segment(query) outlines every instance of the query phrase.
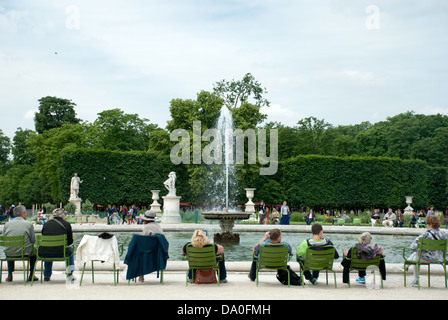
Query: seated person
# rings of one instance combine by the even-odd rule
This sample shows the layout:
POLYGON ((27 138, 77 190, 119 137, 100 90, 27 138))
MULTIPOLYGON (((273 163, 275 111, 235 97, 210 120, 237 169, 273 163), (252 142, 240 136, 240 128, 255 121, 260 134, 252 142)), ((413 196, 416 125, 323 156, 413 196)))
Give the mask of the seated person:
MULTIPOLYGON (((427 231, 424 232, 417 237, 410 246, 410 249, 417 250, 418 246, 419 238, 439 240, 447 239, 447 234, 443 231, 439 229, 440 225, 440 220, 437 216, 433 215, 428 215, 425 220, 427 228, 427 231)), ((443 256, 443 251, 432 251, 422 250, 421 261, 426 263, 437 262, 443 259, 442 254, 443 256)), ((411 285, 414 286, 418 285, 416 269, 417 267, 415 264, 413 269, 414 279, 411 285)), ((413 253, 407 260, 418 261, 418 253, 417 251, 413 253)), ((398 268, 401 270, 403 268, 398 268)))
POLYGON ((378 222, 379 225, 380 214, 379 216, 379 211, 378 209, 374 209, 374 211, 371 216, 371 224, 373 228, 378 222))
POLYGON ((280 221, 279 217, 279 213, 276 208, 273 208, 272 215, 272 224, 275 224, 280 221))
MULTIPOLYGON (((362 254, 368 252, 368 258, 371 259, 375 258, 377 255, 381 255, 385 258, 385 254, 383 248, 376 244, 371 244, 371 235, 368 231, 360 235, 358 239, 358 244, 355 245, 356 254, 362 254)), ((348 260, 345 258, 349 258, 353 255, 351 247, 348 252, 343 248, 343 254, 344 258, 341 264, 343 267, 343 283, 348 283, 349 277, 349 271, 351 260, 348 260)), ((383 280, 387 279, 386 278, 386 272, 385 261, 381 259, 379 267, 383 280)), ((356 279, 356 283, 365 284, 365 279, 366 271, 358 271, 358 279, 356 279)))
POLYGON ((264 236, 253 248, 254 259, 252 263, 249 275, 250 280, 255 282, 256 278, 256 263, 259 253, 260 246, 263 246, 268 245, 271 243, 273 244, 282 243, 286 246, 288 246, 288 250, 290 254, 292 254, 292 250, 290 245, 286 242, 282 242, 282 238, 281 231, 278 229, 272 229, 272 230, 265 233, 264 236))
MULTIPOLYGON (((323 230, 322 225, 316 223, 316 224, 312 225, 311 229, 312 233, 312 238, 304 240, 302 242, 297 249, 297 261, 300 263, 304 263, 305 256, 307 248, 311 246, 316 247, 320 246, 333 245, 331 241, 323 237, 323 230)), ((319 271, 315 271, 311 274, 312 273, 308 270, 304 272, 305 279, 309 280, 312 284, 316 284, 319 276, 319 271)), ((339 255, 335 248, 335 259, 339 258, 339 255)))
MULTIPOLYGON (((209 239, 206 236, 202 230, 195 230, 192 237, 191 242, 189 242, 182 247, 182 254, 186 256, 186 246, 191 243, 193 247, 200 248, 208 246, 214 246, 215 250, 215 253, 217 257, 217 261, 219 261, 220 275, 220 283, 226 283, 227 281, 226 276, 227 278, 226 272, 224 256, 224 250, 222 246, 218 244, 211 244, 209 239)), ((192 279, 191 269, 188 275, 189 279, 192 279)))
POLYGON ((387 213, 384 215, 382 224, 383 224, 384 227, 392 227, 394 224, 395 219, 396 221, 396 216, 393 212, 391 208, 389 208, 387 213))
MULTIPOLYGON (((33 224, 27 220, 27 209, 22 205, 18 205, 17 207, 13 207, 12 217, 13 219, 4 225, 2 233, 5 236, 21 236, 25 235, 25 246, 28 246, 24 251, 24 255, 30 257, 29 261, 30 273, 28 277, 28 281, 32 280, 31 270, 34 270, 34 266, 36 262, 36 254, 34 246, 29 246, 30 245, 36 242, 33 224)), ((5 247, 4 252, 7 257, 20 257, 22 254, 22 248, 14 246, 15 247, 5 247)), ((13 274, 15 267, 15 261, 7 261, 8 271, 8 276, 6 279, 7 282, 13 282, 13 274)), ((34 281, 37 281, 37 277, 34 277, 34 281)))
POLYGON ((417 216, 415 209, 412 209, 411 217, 410 220, 409 224, 409 228, 415 228, 418 219, 417 216))
MULTIPOLYGON (((65 215, 66 211, 62 208, 58 208, 53 211, 53 219, 49 220, 42 228, 42 235, 60 235, 67 234, 66 241, 67 241, 66 245, 71 245, 73 242, 73 234, 71 224, 65 221, 66 217, 65 215)), ((63 252, 62 247, 43 247, 39 249, 39 255, 49 258, 54 257, 63 257, 63 252)), ((44 261, 44 281, 50 281, 52 270, 53 262, 49 261, 44 261)), ((74 256, 72 255, 69 259, 69 267, 70 269, 69 274, 72 275, 74 268, 74 256)), ((69 256, 72 252, 72 248, 67 248, 66 256, 69 256)))

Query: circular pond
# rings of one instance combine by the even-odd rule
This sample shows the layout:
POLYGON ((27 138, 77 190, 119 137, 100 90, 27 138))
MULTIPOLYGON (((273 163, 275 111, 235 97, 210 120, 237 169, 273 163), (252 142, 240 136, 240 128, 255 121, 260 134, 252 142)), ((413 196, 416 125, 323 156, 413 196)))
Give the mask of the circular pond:
MULTIPOLYGON (((387 263, 403 263, 402 251, 404 247, 409 247, 416 236, 390 235, 372 235, 372 243, 377 243, 384 247, 387 263)), ((262 239, 263 233, 245 232, 240 232, 240 244, 225 244, 224 247, 226 261, 252 261, 252 249, 255 244, 262 239)), ((181 247, 191 240, 192 232, 165 232, 165 236, 169 243, 169 252, 170 260, 177 261, 182 260, 181 247)), ((341 256, 343 247, 347 250, 356 244, 358 236, 357 234, 324 234, 325 237, 331 240, 341 256)), ((282 232, 282 240, 289 243, 293 250, 294 255, 297 248, 303 240, 308 239, 310 235, 305 233, 282 232)), ((128 245, 134 233, 124 232, 116 232, 118 244, 124 248, 120 259, 124 260, 128 245)), ((75 249, 83 237, 83 233, 74 233, 75 249)), ((213 239, 213 234, 208 234, 209 238, 213 239)), ((94 233, 88 233, 91 235, 97 235, 94 233)), ((295 255, 292 261, 296 261, 295 255)), ((335 261, 341 261, 341 258, 335 261)))

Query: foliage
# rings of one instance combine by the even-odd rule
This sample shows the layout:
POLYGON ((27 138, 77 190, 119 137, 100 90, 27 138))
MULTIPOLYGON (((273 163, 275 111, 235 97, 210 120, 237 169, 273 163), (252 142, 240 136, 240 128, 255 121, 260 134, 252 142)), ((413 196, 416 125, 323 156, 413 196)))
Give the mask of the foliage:
POLYGON ((86 199, 81 205, 81 210, 84 211, 92 211, 93 209, 93 203, 88 199, 86 199))
MULTIPOLYGON (((429 181, 436 173, 441 181, 447 180, 446 171, 431 168, 421 160, 404 160, 381 157, 352 157, 344 158, 308 155, 287 159, 282 167, 282 183, 285 188, 288 201, 294 206, 301 206, 335 208, 371 208, 376 207, 385 208, 389 207, 396 208, 402 208, 404 201, 404 197, 408 195, 414 196, 413 206, 418 207, 425 207, 431 203, 443 207, 448 204, 447 195, 440 191, 435 194, 430 186, 435 184, 429 181)), ((446 186, 446 181, 442 185, 435 187, 439 189, 446 186)))
POLYGON ((140 151, 144 151, 148 149, 148 140, 150 132, 158 126, 149 124, 148 125, 149 120, 140 118, 138 114, 127 114, 119 109, 111 109, 98 113, 98 117, 93 124, 93 130, 95 131, 97 139, 95 147, 99 147, 107 150, 128 151, 136 150, 140 151))
POLYGON ((76 113, 74 109, 76 104, 70 100, 55 97, 47 96, 39 99, 39 111, 35 113, 34 122, 35 120, 35 128, 38 133, 42 133, 47 130, 54 128, 60 127, 64 124, 69 123, 75 124, 80 122, 80 120, 76 118, 76 113))
POLYGON ((0 128, 0 175, 7 167, 8 159, 10 151, 11 146, 11 142, 9 138, 3 134, 3 132, 0 128))
MULTIPOLYGON (((59 167, 59 179, 61 199, 69 199, 71 177, 77 172, 82 181, 79 196, 94 203, 106 206, 110 204, 133 204, 152 203, 152 195, 151 190, 160 190, 170 171, 174 169, 169 157, 150 152, 138 152, 100 151, 84 149, 67 149, 62 152, 59 167)), ((177 188, 182 190, 182 180, 178 179, 177 188)))
POLYGON ((76 205, 74 203, 70 202, 69 202, 64 206, 64 210, 65 209, 67 213, 74 213, 76 210, 76 205))

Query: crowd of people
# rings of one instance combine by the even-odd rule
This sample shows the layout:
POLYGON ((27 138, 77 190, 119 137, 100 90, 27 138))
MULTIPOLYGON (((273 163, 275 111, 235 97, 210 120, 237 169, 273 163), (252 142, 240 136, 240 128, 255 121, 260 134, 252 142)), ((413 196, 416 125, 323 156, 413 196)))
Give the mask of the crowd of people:
MULTIPOLYGON (((30 270, 28 281, 39 279, 31 273, 36 262, 36 249, 34 245, 36 241, 33 224, 27 220, 27 209, 21 205, 14 208, 13 213, 13 219, 5 224, 3 230, 3 236, 17 236, 24 235, 26 248, 24 255, 29 256, 30 270)), ((186 246, 190 244, 195 247, 213 246, 220 271, 220 283, 227 283, 227 274, 225 266, 224 249, 221 245, 212 243, 202 230, 195 230, 190 241, 181 248, 183 256, 187 253, 186 246)), ((53 218, 45 223, 42 229, 42 235, 66 235, 67 246, 73 244, 73 232, 70 224, 66 220, 66 211, 62 208, 53 210, 53 218)), ((262 238, 253 248, 253 260, 249 275, 250 280, 255 281, 256 265, 261 247, 279 244, 288 247, 288 251, 292 256, 292 247, 282 239, 282 234, 280 230, 275 228, 264 234, 262 238)), ((321 247, 334 246, 332 242, 323 236, 323 228, 321 224, 316 223, 311 226, 312 235, 298 246, 296 251, 297 261, 303 264, 308 247, 321 247)), ((417 237, 410 246, 411 249, 416 249, 419 238, 432 239, 447 239, 446 233, 440 230, 440 219, 434 215, 428 215, 425 219, 427 230, 417 237)), ((353 245, 358 256, 358 249, 372 258, 379 255, 385 257, 385 252, 380 245, 371 243, 371 233, 365 232, 359 236, 358 243, 353 245)), ((156 214, 149 209, 142 217, 142 235, 163 235, 163 229, 156 220, 156 214)), ((354 254, 351 247, 348 252, 344 247, 342 264, 343 268, 343 283, 347 283, 350 265, 350 257, 354 254)), ((38 254, 46 257, 59 257, 63 255, 62 248, 44 248, 38 254)), ((422 255, 425 261, 436 262, 443 258, 441 252, 423 251, 422 255)), ((319 270, 304 271, 304 278, 315 285, 319 277, 319 270)), ((2 252, 8 257, 20 256, 20 247, 5 247, 2 252)), ((52 261, 44 263, 44 281, 50 281, 52 273, 52 261)), ((13 281, 14 261, 8 261, 8 271, 7 282, 13 281)), ((74 269, 73 249, 69 247, 65 255, 70 257, 69 264, 72 273, 74 269)), ((386 269, 384 259, 379 267, 382 278, 386 280, 386 269)), ((365 272, 359 271, 357 281, 359 283, 365 283, 365 272)), ((339 254, 335 248, 334 258, 338 259, 339 254)), ((300 280, 291 283, 300 286, 300 280)), ((144 281, 144 276, 140 275, 139 281, 144 281)), ((292 279, 295 271, 290 270, 292 279)), ((280 281, 279 274, 281 270, 278 270, 277 277, 280 281)), ((417 279, 413 280, 413 285, 417 284, 417 279)), ((409 259, 416 259, 412 255, 409 259)), ((192 279, 192 272, 188 275, 192 279)), ((414 270, 414 275, 418 274, 414 270)))

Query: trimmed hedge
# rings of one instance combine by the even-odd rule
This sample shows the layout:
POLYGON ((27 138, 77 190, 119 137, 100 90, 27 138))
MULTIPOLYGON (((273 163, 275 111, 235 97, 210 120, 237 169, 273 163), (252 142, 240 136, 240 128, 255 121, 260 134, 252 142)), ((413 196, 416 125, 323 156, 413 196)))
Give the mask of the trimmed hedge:
POLYGON ((176 171, 177 176, 176 187, 181 196, 185 188, 183 175, 183 170, 172 164, 169 157, 150 152, 141 152, 95 151, 84 149, 66 150, 61 156, 61 160, 59 164, 59 176, 61 188, 61 199, 70 199, 70 183, 74 173, 78 173, 83 182, 80 187, 80 198, 89 200, 94 203, 103 205, 114 204, 134 204, 153 203, 151 190, 161 190, 159 197, 168 194, 163 183, 167 179, 170 171, 176 171))
POLYGON ((370 208, 375 207, 384 208, 388 207, 401 208, 405 206, 405 196, 413 196, 413 207, 425 207, 432 205, 442 208, 448 204, 446 190, 447 173, 446 168, 430 168, 425 162, 418 160, 404 160, 378 157, 355 157, 345 158, 309 155, 292 158, 285 161, 282 167, 282 180, 285 187, 287 199, 294 206, 307 206, 311 207, 320 206, 331 208, 370 208))
MULTIPOLYGON (((431 205, 444 210, 448 204, 447 189, 447 168, 433 168, 419 160, 404 160, 379 157, 353 157, 345 158, 325 156, 307 155, 288 159, 279 163, 278 173, 273 176, 260 176, 249 170, 245 176, 243 169, 238 168, 237 173, 239 177, 240 203, 246 202, 244 187, 257 187, 254 201, 267 200, 271 198, 273 204, 281 203, 282 197, 292 206, 356 209, 373 208, 405 208, 405 196, 409 195, 414 197, 412 207, 417 208, 425 208, 431 205)), ((164 196, 167 192, 163 184, 170 171, 175 171, 177 176, 176 184, 177 194, 182 196, 182 202, 193 202, 190 178, 187 165, 173 165, 169 157, 152 152, 133 152, 95 151, 83 149, 69 150, 63 151, 59 165, 59 174, 61 199, 69 199, 71 177, 77 172, 83 181, 80 190, 80 197, 101 205, 116 204, 147 204, 152 203, 151 189, 161 190, 160 196, 164 196)), ((199 183, 200 189, 207 189, 204 183, 199 183)))

